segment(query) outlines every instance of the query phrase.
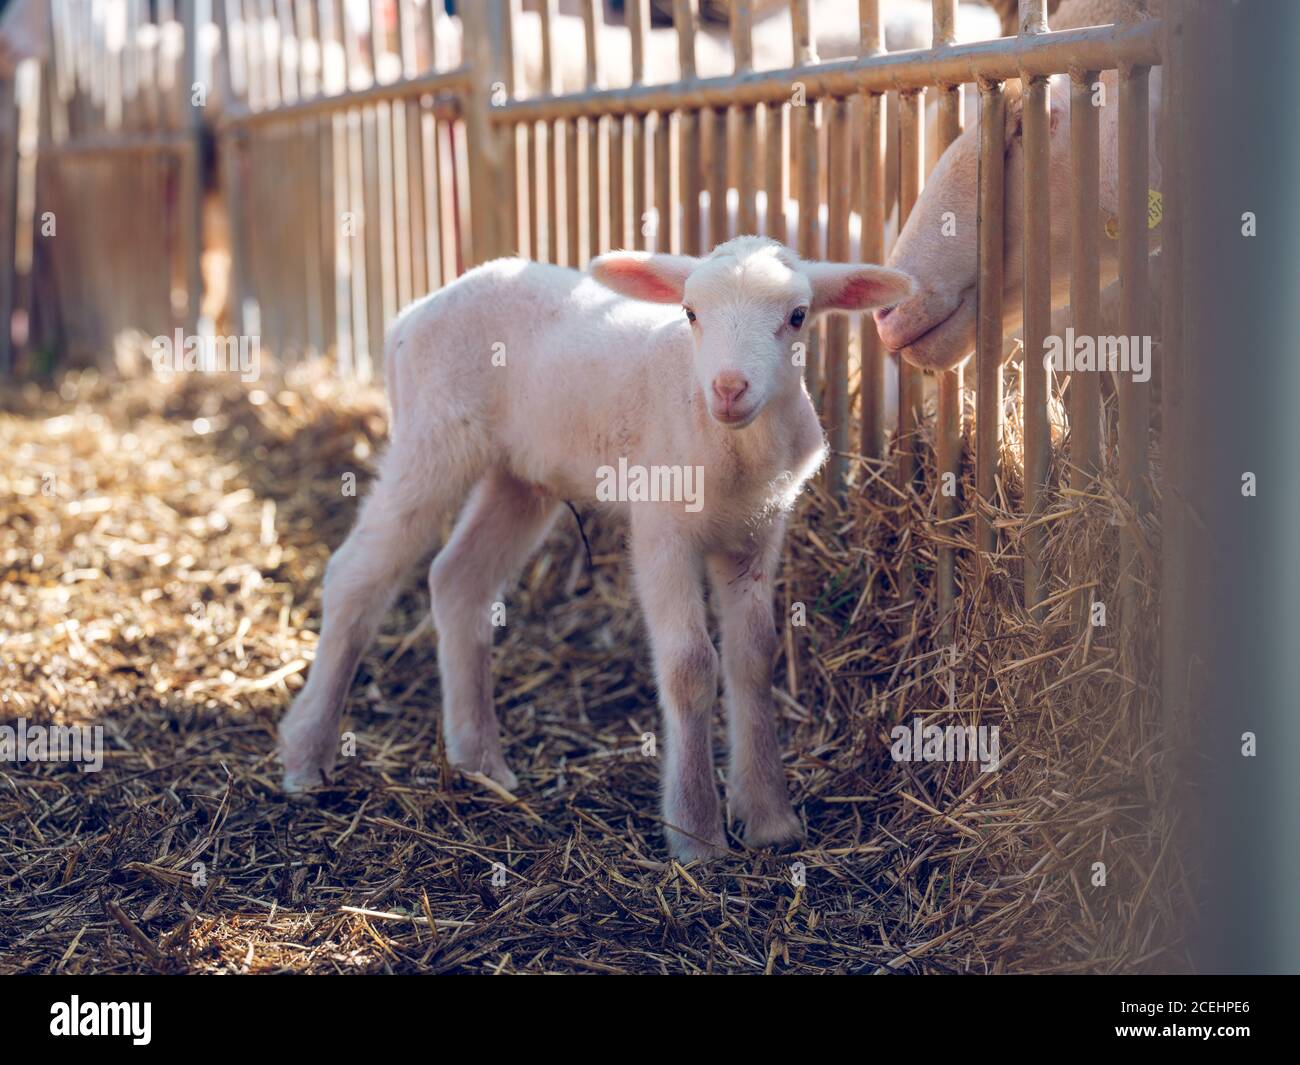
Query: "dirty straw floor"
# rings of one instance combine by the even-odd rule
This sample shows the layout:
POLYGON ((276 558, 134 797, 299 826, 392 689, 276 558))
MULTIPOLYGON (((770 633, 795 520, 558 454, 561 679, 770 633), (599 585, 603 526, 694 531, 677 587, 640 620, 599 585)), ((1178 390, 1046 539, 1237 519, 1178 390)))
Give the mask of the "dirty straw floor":
MULTIPOLYGON (((1019 527, 1009 513, 999 519, 1006 553, 987 579, 985 604, 962 615, 957 663, 939 657, 930 638, 932 603, 904 604, 898 592, 899 559, 913 563, 926 590, 938 541, 969 537, 969 522, 936 527, 926 488, 909 502, 863 465, 847 509, 806 499, 791 537, 778 608, 806 604, 807 626, 787 626, 776 681, 788 779, 809 838, 797 853, 735 853, 710 868, 667 863, 656 819, 657 762, 642 755, 641 735, 658 727, 645 641, 630 597, 620 530, 588 523, 595 563, 589 568, 573 522, 567 518, 509 596, 509 622, 496 647, 497 698, 511 763, 522 779, 517 802, 450 776, 438 753, 438 679, 422 571, 416 571, 353 686, 346 718, 357 748, 330 788, 308 804, 289 804, 278 794, 273 729, 314 657, 322 567, 349 528, 384 434, 383 399, 307 368, 245 386, 229 377, 67 374, 51 389, 11 393, 0 412, 0 722, 101 723, 107 757, 98 775, 64 764, 0 764, 0 972, 807 972, 1098 971, 1183 967, 1177 932, 1186 907, 1161 795, 1149 646, 1117 650, 1111 627, 1078 640, 1063 593, 1042 626, 1015 606, 1019 527), (1001 727, 1002 767, 891 761, 889 729, 918 715, 1001 727), (359 495, 342 491, 354 472, 359 495)), ((1103 483, 1090 498, 1065 497, 1046 528, 1057 577, 1113 593, 1117 510, 1103 483)), ((1148 530, 1144 559, 1158 551, 1158 534, 1148 530)))

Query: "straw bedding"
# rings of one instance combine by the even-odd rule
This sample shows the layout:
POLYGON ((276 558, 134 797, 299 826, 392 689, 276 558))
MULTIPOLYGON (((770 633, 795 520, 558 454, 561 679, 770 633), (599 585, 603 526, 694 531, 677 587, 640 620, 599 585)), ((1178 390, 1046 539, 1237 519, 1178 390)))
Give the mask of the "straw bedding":
POLYGON ((923 488, 904 499, 883 466, 860 463, 844 507, 812 492, 794 521, 777 599, 780 617, 806 612, 806 626, 785 625, 775 684, 790 788, 808 841, 784 853, 744 851, 706 867, 668 862, 656 816, 657 761, 643 752, 642 735, 659 727, 646 641, 629 588, 621 528, 585 514, 592 564, 568 515, 510 593, 493 660, 508 759, 522 781, 516 798, 451 775, 438 750, 438 679, 422 569, 415 571, 354 683, 345 720, 356 746, 330 786, 304 804, 278 794, 273 730, 314 656, 322 567, 348 530, 385 431, 383 399, 309 364, 246 385, 229 376, 68 373, 53 388, 10 395, 0 416, 0 637, 3 641, 2 721, 102 724, 106 763, 97 775, 63 763, 0 764, 0 972, 476 972, 717 973, 1105 971, 1184 968, 1178 934, 1185 898, 1163 794, 1153 656, 1158 531, 1143 526, 1137 638, 1121 642, 1115 586, 1122 507, 1104 478, 1088 495, 1063 495, 1044 524, 1055 598, 1041 623, 1018 605, 1020 522, 1015 433, 1008 442, 1001 554, 983 574, 963 551, 956 657, 935 638, 931 574, 940 541, 969 542, 972 522, 935 523, 929 448, 923 488), (921 714, 928 722, 999 725, 1002 766, 988 774, 972 763, 892 761, 890 729, 921 714), (1093 585, 1110 621, 1079 636, 1066 586, 1093 585), (915 565, 919 599, 899 597, 901 566, 915 565))

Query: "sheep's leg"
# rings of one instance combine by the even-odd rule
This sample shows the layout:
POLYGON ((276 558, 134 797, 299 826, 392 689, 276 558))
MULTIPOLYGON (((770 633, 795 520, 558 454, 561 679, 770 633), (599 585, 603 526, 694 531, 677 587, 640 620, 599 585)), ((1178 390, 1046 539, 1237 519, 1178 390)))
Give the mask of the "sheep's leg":
POLYGON ((504 622, 495 604, 504 584, 532 553, 559 511, 556 499, 498 469, 492 471, 477 485, 446 546, 436 557, 429 574, 433 614, 439 640, 438 655, 443 697, 443 744, 449 762, 459 769, 483 773, 512 791, 518 782, 504 760, 493 702, 490 656, 494 626, 504 622))
POLYGON ((711 555, 707 562, 722 634, 722 663, 729 744, 728 798, 735 816, 745 824, 743 839, 748 846, 757 847, 787 842, 802 836, 802 826, 791 807, 782 765, 771 691, 773 661, 778 647, 773 610, 773 582, 780 551, 782 529, 778 529, 750 555, 711 555))
POLYGON ((717 696, 717 655, 709 635, 698 555, 659 523, 647 521, 633 526, 632 549, 637 588, 650 633, 665 732, 662 795, 662 814, 670 852, 682 860, 710 858, 726 849, 712 757, 711 720, 717 696))
POLYGON ((435 539, 441 518, 464 495, 464 478, 430 460, 428 455, 395 447, 384 456, 378 481, 362 505, 355 527, 327 565, 322 595, 322 626, 315 659, 306 683, 280 725, 280 755, 284 768, 283 787, 295 793, 320 784, 333 766, 338 752, 339 726, 348 691, 360 661, 408 571, 435 539))

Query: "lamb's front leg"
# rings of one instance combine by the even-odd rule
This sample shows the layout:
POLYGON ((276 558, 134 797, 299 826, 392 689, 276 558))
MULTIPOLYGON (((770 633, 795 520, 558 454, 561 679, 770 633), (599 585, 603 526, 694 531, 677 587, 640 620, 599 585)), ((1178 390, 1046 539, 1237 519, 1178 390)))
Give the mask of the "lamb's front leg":
POLYGON ((712 755, 711 724, 717 697, 717 655, 708 632, 702 581, 702 561, 698 553, 659 521, 633 522, 632 549, 638 595, 645 613, 651 641, 665 733, 662 785, 662 812, 670 853, 682 860, 710 858, 726 850, 712 755))
POLYGON ((759 847, 787 842, 802 837, 802 825, 791 807, 782 764, 771 691, 772 669, 778 643, 773 614, 774 575, 779 559, 782 529, 777 528, 749 554, 711 555, 707 562, 722 635, 722 662, 729 745, 728 797, 736 817, 745 824, 743 839, 748 846, 759 847))

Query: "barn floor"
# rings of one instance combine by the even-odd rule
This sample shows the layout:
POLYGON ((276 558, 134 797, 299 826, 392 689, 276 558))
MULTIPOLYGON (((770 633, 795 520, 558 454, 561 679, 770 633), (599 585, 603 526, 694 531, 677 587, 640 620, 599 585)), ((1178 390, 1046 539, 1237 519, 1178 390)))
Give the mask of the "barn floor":
MULTIPOLYGON (((806 603, 808 625, 787 627, 776 682, 789 781, 809 838, 798 852, 745 852, 705 868, 667 863, 656 816, 657 766, 640 745, 657 720, 645 641, 630 598, 620 531, 587 519, 593 565, 567 517, 512 594, 495 664, 508 758, 521 779, 517 800, 451 777, 438 754, 438 679, 422 571, 415 573, 353 687, 346 720, 357 746, 331 786, 307 803, 289 803, 278 793, 273 730, 313 657, 323 565, 348 530, 385 428, 382 399, 310 367, 247 386, 230 377, 157 378, 126 366, 109 376, 69 372, 50 390, 30 386, 0 406, 1 721, 102 724, 106 756, 97 775, 59 763, 0 764, 0 972, 936 972, 1181 970, 1182 871, 1168 846, 1176 821, 1162 806, 1150 648, 1154 624, 1120 654, 1108 627, 1083 640, 1067 622, 1064 594, 1041 625, 1014 605, 1016 520, 1001 521, 1011 549, 988 576, 984 605, 963 615, 955 665, 931 643, 932 603, 899 603, 898 558, 918 564, 924 590, 939 538, 969 536, 968 523, 943 528, 864 466, 847 510, 813 496, 792 533, 779 610, 806 603), (1001 727, 1001 767, 891 761, 889 729, 918 715, 1001 727), (340 491, 348 472, 358 473, 358 496, 340 491)), ((1049 557, 1074 559, 1073 580, 1109 597, 1118 549, 1105 484, 1092 497, 1066 496, 1049 523, 1049 557)), ((982 579, 963 563, 966 587, 982 579)))

